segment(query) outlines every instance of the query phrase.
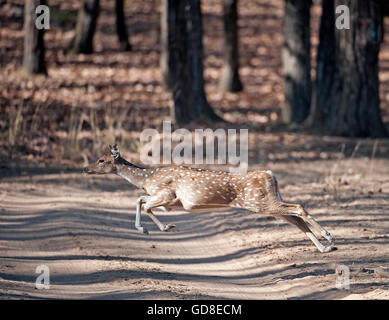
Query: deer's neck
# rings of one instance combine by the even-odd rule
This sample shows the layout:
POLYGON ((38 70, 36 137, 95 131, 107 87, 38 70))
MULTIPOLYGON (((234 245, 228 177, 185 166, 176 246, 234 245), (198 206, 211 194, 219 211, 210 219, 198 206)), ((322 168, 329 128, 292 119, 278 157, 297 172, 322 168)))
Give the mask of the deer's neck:
POLYGON ((126 180, 130 183, 139 188, 142 188, 145 182, 149 175, 149 171, 150 169, 143 168, 130 163, 124 159, 123 158, 119 158, 114 162, 116 162, 118 171, 115 173, 126 180))

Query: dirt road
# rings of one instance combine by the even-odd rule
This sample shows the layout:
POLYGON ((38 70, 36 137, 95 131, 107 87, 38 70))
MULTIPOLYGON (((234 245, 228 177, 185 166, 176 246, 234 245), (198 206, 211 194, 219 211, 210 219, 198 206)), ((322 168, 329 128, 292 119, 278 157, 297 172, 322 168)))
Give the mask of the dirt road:
POLYGON ((215 212, 191 214, 179 211, 157 214, 164 223, 176 223, 177 230, 166 233, 160 232, 147 216, 142 219, 150 232, 149 236, 140 234, 134 229, 135 201, 140 192, 118 177, 85 177, 77 172, 65 173, 30 170, 2 178, 0 185, 0 299, 56 298, 135 299, 337 299, 345 298, 389 299, 389 279, 386 274, 389 263, 389 218, 388 214, 389 194, 389 160, 376 160, 368 179, 360 175, 366 168, 366 161, 359 159, 344 163, 341 185, 331 187, 325 174, 333 165, 332 161, 284 164, 268 168, 277 174, 281 191, 285 200, 303 203, 313 216, 333 234, 338 248, 335 252, 320 254, 309 240, 296 228, 274 218, 250 214, 244 211, 215 212), (44 264, 50 269, 50 290, 35 289, 36 267, 44 264), (340 264, 350 269, 350 290, 340 290, 336 288, 337 275, 334 270, 340 264))

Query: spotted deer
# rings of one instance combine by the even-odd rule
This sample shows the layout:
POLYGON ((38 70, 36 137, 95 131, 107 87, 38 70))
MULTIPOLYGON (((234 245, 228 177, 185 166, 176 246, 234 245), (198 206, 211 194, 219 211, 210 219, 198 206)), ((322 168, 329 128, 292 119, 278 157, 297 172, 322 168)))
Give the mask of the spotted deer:
POLYGON ((336 249, 332 236, 314 220, 300 204, 288 203, 283 201, 278 190, 276 178, 271 171, 256 170, 242 174, 233 174, 226 172, 208 170, 183 166, 173 166, 145 168, 134 165, 121 157, 118 146, 110 146, 110 152, 102 156, 94 163, 84 169, 85 174, 106 174, 113 173, 123 178, 138 188, 142 189, 148 194, 137 198, 136 207, 135 228, 143 233, 148 233, 147 229, 141 225, 141 209, 143 204, 147 214, 161 231, 167 231, 175 227, 175 225, 161 223, 151 210, 160 207, 168 211, 174 208, 180 208, 190 212, 225 210, 232 208, 242 208, 254 213, 269 215, 280 218, 298 227, 315 245, 320 252, 328 252, 336 249), (322 245, 310 228, 308 224, 329 242, 328 246, 322 245))

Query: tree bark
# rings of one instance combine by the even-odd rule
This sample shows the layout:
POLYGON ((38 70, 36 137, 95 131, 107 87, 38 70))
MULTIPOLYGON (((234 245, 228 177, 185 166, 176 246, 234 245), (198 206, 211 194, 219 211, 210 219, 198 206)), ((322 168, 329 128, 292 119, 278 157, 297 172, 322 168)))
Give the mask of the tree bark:
POLYGON ((226 92, 237 92, 243 89, 238 70, 239 70, 238 38, 238 32, 237 21, 238 17, 237 10, 237 0, 222 0, 223 8, 223 21, 224 25, 223 44, 223 65, 221 78, 219 82, 219 90, 226 92))
POLYGON ((167 0, 167 5, 168 53, 168 61, 170 85, 172 90, 173 99, 173 103, 171 111, 172 117, 178 125, 189 123, 192 120, 187 108, 190 109, 190 100, 187 98, 190 97, 191 89, 190 90, 191 81, 189 73, 187 51, 187 36, 185 10, 186 2, 185 0, 167 0))
POLYGON ((44 29, 38 29, 35 24, 37 16, 35 10, 40 5, 44 5, 47 3, 43 0, 26 0, 25 4, 24 23, 24 43, 23 64, 23 68, 27 73, 31 75, 36 74, 47 74, 44 56, 45 52, 44 41, 44 29))
POLYGON ((76 29, 76 33, 71 43, 71 48, 70 49, 76 53, 81 53, 88 54, 93 52, 93 38, 95 33, 98 15, 99 15, 99 0, 83 0, 82 5, 78 13, 76 29))
POLYGON ((316 68, 316 77, 313 88, 310 115, 306 122, 306 125, 313 128, 327 128, 331 108, 335 103, 336 71, 336 58, 335 35, 335 13, 334 0, 324 0, 322 3, 322 14, 320 23, 318 51, 316 59, 317 63, 316 68))
POLYGON ((378 66, 378 56, 384 32, 382 9, 383 2, 379 0, 364 1, 360 0, 351 0, 343 1, 335 0, 335 5, 347 5, 350 10, 350 29, 335 29, 337 75, 338 79, 335 90, 335 104, 330 114, 330 128, 333 135, 357 137, 383 137, 388 135, 381 118, 380 109, 378 66))
POLYGON ((167 24, 168 22, 168 0, 162 0, 161 3, 160 34, 160 51, 161 49, 160 58, 160 70, 162 78, 162 84, 165 89, 171 89, 169 77, 168 54, 168 31, 167 33, 168 28, 167 24))
POLYGON ((284 73, 285 97, 285 104, 282 113, 282 118, 285 123, 295 123, 299 124, 303 122, 309 114, 311 99, 311 82, 310 71, 311 67, 310 58, 310 12, 311 0, 286 0, 285 3, 284 38, 284 42, 282 50, 282 58, 284 73))
POLYGON ((379 0, 372 1, 350 0, 346 1, 326 0, 323 4, 323 15, 321 19, 320 40, 318 51, 317 74, 312 110, 309 124, 331 135, 355 137, 384 137, 388 135, 387 131, 381 119, 379 91, 378 66, 378 58, 380 47, 383 37, 383 2, 379 0), (335 26, 336 17, 334 13, 337 5, 346 5, 350 11, 350 29, 338 29, 335 26))
POLYGON ((168 59, 169 75, 173 98, 173 105, 171 111, 172 116, 178 125, 184 125, 194 121, 210 122, 222 120, 215 113, 209 104, 205 96, 203 74, 203 65, 202 26, 200 6, 200 0, 167 0, 167 9, 168 59))
POLYGON ((125 21, 124 7, 123 0, 115 0, 115 5, 116 25, 116 29, 121 49, 125 51, 129 51, 131 50, 131 46, 128 40, 128 36, 127 29, 125 21))

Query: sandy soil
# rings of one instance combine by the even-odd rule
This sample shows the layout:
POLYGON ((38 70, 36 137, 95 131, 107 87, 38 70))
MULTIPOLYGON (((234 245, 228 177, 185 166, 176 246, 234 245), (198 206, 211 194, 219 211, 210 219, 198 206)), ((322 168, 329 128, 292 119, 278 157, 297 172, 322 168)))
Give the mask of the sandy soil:
POLYGON ((22 169, 1 179, 0 187, 0 299, 59 298, 130 299, 389 299, 389 222, 388 215, 389 193, 389 160, 379 159, 373 161, 361 158, 341 161, 324 160, 271 164, 266 166, 277 174, 281 192, 285 200, 302 203, 319 222, 335 237, 338 251, 320 254, 310 241, 296 228, 274 218, 233 210, 227 212, 187 213, 179 211, 157 213, 163 222, 177 224, 177 230, 166 233, 160 232, 146 215, 142 220, 150 232, 149 236, 140 234, 134 229, 135 199, 142 193, 117 176, 86 177, 75 171, 62 173, 58 170, 22 169), (35 289, 36 267, 44 264, 50 268, 50 290, 35 289), (336 289, 336 268, 339 264, 350 268, 350 290, 336 289))

